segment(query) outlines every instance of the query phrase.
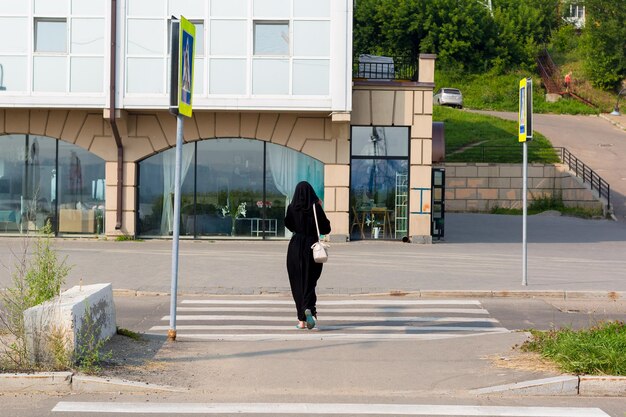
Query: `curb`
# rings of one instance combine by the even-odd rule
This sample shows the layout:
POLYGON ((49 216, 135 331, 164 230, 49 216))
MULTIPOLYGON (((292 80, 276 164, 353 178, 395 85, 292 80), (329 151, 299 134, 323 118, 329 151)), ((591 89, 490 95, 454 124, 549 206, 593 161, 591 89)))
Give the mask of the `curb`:
POLYGON ((560 376, 555 377, 521 382, 517 383, 494 386, 471 390, 470 392, 478 395, 507 393, 517 395, 571 396, 608 397, 622 397, 626 396, 626 377, 606 376, 560 376))
POLYGON ((602 113, 598 116, 606 120, 617 127, 623 130, 626 130, 626 127, 619 122, 614 120, 608 116, 602 113))
MULTIPOLYGON (((423 298, 531 298, 541 299, 617 301, 626 299, 626 291, 574 291, 562 290, 546 291, 540 290, 534 291, 528 290, 396 290, 382 291, 378 289, 371 291, 363 288, 349 289, 338 288, 334 289, 318 289, 318 295, 347 296, 409 296, 423 298)), ((273 291, 267 289, 233 288, 218 287, 205 289, 201 292, 179 292, 178 296, 237 296, 244 295, 248 296, 269 295, 289 295, 287 290, 277 289, 273 291)), ((113 289, 113 296, 147 297, 170 296, 169 292, 155 292, 124 289, 113 289)))
POLYGON ((79 393, 94 392, 102 393, 115 392, 123 392, 127 393, 140 392, 185 392, 189 390, 174 387, 110 378, 75 375, 70 372, 41 372, 29 374, 22 373, 6 374, 0 374, 0 392, 27 392, 64 393, 75 392, 79 393))

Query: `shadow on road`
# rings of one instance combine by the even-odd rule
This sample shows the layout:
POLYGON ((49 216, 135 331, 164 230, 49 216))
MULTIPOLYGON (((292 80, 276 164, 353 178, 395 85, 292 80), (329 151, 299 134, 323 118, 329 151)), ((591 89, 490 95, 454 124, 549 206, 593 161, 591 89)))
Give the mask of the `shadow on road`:
MULTIPOLYGON (((609 220, 591 220, 562 216, 534 215, 528 217, 528 223, 527 238, 529 243, 585 243, 608 242, 626 242, 626 224, 609 220)), ((445 219, 445 242, 452 243, 514 243, 522 241, 522 216, 504 215, 447 213, 445 219)))

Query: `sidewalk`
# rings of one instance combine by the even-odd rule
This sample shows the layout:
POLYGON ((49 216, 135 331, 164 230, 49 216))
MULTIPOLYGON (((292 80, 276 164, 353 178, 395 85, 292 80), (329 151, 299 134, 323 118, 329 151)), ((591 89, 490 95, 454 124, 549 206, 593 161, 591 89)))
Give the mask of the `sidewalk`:
POLYGON ((605 119, 623 130, 626 130, 626 116, 623 112, 623 110, 622 110, 620 115, 619 116, 611 115, 610 113, 606 113, 600 114, 600 117, 605 119))

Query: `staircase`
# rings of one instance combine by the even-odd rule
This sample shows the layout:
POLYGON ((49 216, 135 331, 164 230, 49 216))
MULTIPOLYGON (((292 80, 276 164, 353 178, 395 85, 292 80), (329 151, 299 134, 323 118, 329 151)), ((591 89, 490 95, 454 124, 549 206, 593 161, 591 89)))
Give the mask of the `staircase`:
POLYGON ((537 58, 537 65, 540 76, 548 94, 558 94, 562 96, 569 96, 591 107, 597 107, 595 104, 576 93, 574 84, 570 83, 569 91, 565 91, 563 78, 559 69, 554 62, 546 48, 544 48, 539 54, 537 58))
POLYGON ((561 81, 562 79, 560 71, 552 59, 546 48, 538 55, 537 62, 538 70, 548 94, 558 94, 562 95, 565 93, 563 90, 561 81))

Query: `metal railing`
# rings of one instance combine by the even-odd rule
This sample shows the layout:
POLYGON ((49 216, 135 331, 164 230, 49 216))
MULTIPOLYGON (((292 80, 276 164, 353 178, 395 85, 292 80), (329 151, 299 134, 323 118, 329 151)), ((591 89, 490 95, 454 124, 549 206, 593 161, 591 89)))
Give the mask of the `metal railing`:
MULTIPOLYGON (((592 169, 581 161, 566 148, 562 147, 551 147, 533 146, 532 143, 528 145, 528 162, 547 163, 554 163, 559 162, 567 166, 578 177, 585 183, 589 184, 592 191, 597 191, 599 196, 607 200, 607 206, 610 206, 610 185, 592 169)), ((523 155, 522 146, 499 146, 471 145, 458 148, 450 148, 446 149, 446 162, 459 162, 522 163, 523 155)))
POLYGON ((404 80, 417 81, 417 70, 418 66, 416 62, 410 58, 394 57, 392 62, 360 62, 358 56, 353 59, 353 78, 357 79, 378 80, 404 80))
POLYGON ((596 190, 600 196, 605 198, 607 201, 607 206, 610 206, 610 185, 593 170, 573 155, 565 148, 561 148, 561 155, 560 155, 562 163, 567 165, 569 169, 575 172, 577 177, 581 178, 585 183, 589 183, 592 190, 596 190))

